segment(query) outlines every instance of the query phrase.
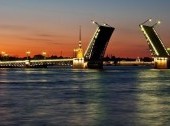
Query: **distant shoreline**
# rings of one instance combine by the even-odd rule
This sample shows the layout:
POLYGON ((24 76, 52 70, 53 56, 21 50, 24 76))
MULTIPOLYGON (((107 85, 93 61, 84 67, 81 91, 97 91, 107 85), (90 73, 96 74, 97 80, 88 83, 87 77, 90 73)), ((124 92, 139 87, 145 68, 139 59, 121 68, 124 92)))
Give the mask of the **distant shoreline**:
POLYGON ((142 62, 134 61, 120 61, 115 64, 113 61, 106 61, 108 62, 104 61, 103 64, 105 66, 153 66, 154 64, 154 62, 146 62, 140 61, 142 62))

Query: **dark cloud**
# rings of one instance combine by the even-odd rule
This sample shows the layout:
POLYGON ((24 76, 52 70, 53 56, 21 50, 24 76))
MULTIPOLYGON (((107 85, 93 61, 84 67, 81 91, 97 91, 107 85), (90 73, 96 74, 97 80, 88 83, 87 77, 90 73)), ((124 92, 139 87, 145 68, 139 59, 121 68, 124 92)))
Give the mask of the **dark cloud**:
POLYGON ((37 34, 37 36, 44 37, 56 37, 54 35, 46 34, 37 34))
POLYGON ((0 24, 0 29, 13 30, 24 30, 28 28, 24 26, 14 25, 4 24, 0 24))
POLYGON ((31 41, 44 43, 51 44, 57 44, 58 45, 62 43, 56 42, 55 41, 55 40, 44 38, 40 38, 26 37, 20 37, 20 39, 31 41))
POLYGON ((16 38, 22 40, 26 40, 32 42, 37 42, 47 44, 62 45, 62 43, 60 42, 56 42, 56 39, 61 37, 63 38, 67 38, 65 37, 67 36, 63 35, 58 36, 47 32, 47 33, 40 32, 34 29, 31 29, 28 27, 16 25, 4 24, 0 24, 0 29, 7 30, 13 30, 13 33, 7 34, 0 34, 0 36, 3 36, 8 37, 8 35, 11 39, 11 37, 16 38), (17 30, 18 30, 24 33, 24 35, 21 35, 21 36, 17 34, 17 36, 14 31, 17 30))
POLYGON ((35 34, 35 37, 48 38, 52 38, 50 39, 54 38, 52 39, 57 38, 72 38, 70 36, 66 35, 56 35, 49 33, 37 33, 39 34, 35 34))

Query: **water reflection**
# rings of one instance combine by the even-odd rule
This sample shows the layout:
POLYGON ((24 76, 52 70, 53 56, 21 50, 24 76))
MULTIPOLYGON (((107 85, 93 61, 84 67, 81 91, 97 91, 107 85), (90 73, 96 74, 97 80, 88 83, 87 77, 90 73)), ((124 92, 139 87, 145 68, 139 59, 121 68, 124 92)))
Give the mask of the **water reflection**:
POLYGON ((169 118, 170 110, 170 99, 169 101, 170 95, 170 91, 169 93, 170 87, 170 80, 165 78, 169 78, 170 72, 169 70, 147 70, 149 71, 144 71, 139 73, 139 78, 140 82, 138 85, 139 92, 137 95, 138 100, 137 103, 138 112, 137 113, 139 123, 146 126, 151 126, 149 125, 158 126, 168 126, 170 122, 169 123, 170 116, 169 118))
POLYGON ((170 111, 168 98, 170 97, 169 90, 170 85, 169 72, 167 71, 161 71, 146 69, 135 67, 131 68, 125 67, 116 67, 103 70, 104 71, 90 70, 55 69, 37 70, 24 71, 20 70, 10 70, 3 72, 6 74, 1 74, 0 89, 0 125, 24 125, 41 126, 66 125, 73 126, 77 125, 100 126, 106 125, 107 126, 125 126, 162 125, 167 125, 170 117, 169 116, 170 111))
MULTIPOLYGON (((85 73, 84 75, 84 71, 78 70, 74 70, 74 72, 72 78, 72 84, 74 85, 70 85, 69 89, 72 89, 65 92, 65 96, 67 100, 67 103, 65 103, 61 106, 65 105, 68 106, 64 109, 62 108, 61 110, 66 110, 67 108, 67 112, 62 112, 66 114, 64 117, 67 117, 63 120, 67 120, 67 123, 64 124, 77 125, 92 125, 96 124, 96 120, 98 119, 102 112, 101 108, 101 104, 100 100, 97 95, 93 95, 98 92, 103 92, 103 89, 101 88, 99 83, 100 77, 97 73, 99 72, 95 70, 91 70, 85 71, 86 75, 85 73)), ((60 116, 61 114, 62 113, 57 114, 60 116)))
POLYGON ((92 95, 94 90, 101 90, 97 85, 98 76, 87 73, 85 76, 81 71, 67 73, 63 71, 53 73, 49 72, 33 71, 35 72, 29 71, 24 72, 22 71, 18 71, 14 72, 8 71, 7 75, 1 76, 2 80, 0 82, 1 83, 0 88, 0 116, 1 114, 0 123, 2 125, 54 125, 59 124, 66 125, 70 124, 71 125, 85 125, 86 123, 93 124, 93 122, 98 115, 99 107, 98 100, 92 95), (92 80, 92 86, 90 82, 89 84, 89 79, 92 80), (93 88, 90 89, 91 85, 93 88), (61 78, 64 76, 66 78, 61 78))

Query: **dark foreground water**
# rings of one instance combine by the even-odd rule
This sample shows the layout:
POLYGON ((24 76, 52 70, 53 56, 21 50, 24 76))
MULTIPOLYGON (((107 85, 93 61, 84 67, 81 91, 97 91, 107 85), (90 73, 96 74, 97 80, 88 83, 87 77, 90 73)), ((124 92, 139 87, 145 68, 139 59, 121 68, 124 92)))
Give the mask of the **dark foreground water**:
POLYGON ((76 70, 69 68, 58 68, 36 69, 0 69, 0 126, 67 126, 170 126, 170 70, 155 70, 150 67, 107 67, 103 70, 76 70))

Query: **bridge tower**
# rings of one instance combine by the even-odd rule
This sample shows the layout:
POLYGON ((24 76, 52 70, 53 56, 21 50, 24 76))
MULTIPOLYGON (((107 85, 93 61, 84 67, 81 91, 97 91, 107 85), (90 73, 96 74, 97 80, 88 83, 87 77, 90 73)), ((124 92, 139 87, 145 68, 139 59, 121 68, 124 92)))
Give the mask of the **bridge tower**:
POLYGON ((159 21, 153 25, 151 26, 145 25, 145 23, 149 22, 147 21, 151 21, 151 19, 149 19, 147 20, 143 23, 139 25, 142 32, 143 32, 146 39, 148 43, 148 45, 150 49, 151 54, 154 60, 154 68, 159 69, 169 69, 170 67, 170 57, 169 53, 165 47, 163 43, 158 35, 158 34, 155 29, 155 26, 158 24, 160 24, 160 21, 159 21))

